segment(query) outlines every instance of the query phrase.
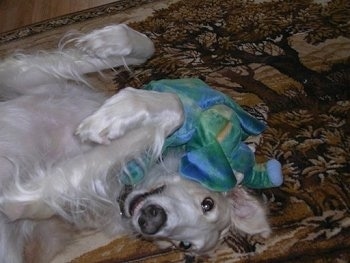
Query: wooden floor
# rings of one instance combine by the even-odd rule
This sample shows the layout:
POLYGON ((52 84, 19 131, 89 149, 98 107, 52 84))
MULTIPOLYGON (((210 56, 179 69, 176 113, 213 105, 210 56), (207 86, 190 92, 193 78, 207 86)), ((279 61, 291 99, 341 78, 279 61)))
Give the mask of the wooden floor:
POLYGON ((23 26, 28 25, 66 14, 72 13, 94 7, 117 1, 115 0, 0 0, 0 33, 6 32, 23 26))

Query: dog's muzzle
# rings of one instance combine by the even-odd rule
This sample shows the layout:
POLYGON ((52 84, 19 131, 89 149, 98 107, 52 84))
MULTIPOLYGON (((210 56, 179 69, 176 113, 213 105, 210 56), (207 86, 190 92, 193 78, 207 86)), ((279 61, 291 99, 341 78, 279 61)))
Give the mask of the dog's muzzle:
POLYGON ((153 204, 150 204, 140 210, 140 215, 138 221, 139 226, 142 233, 149 235, 152 235, 157 233, 164 225, 167 220, 167 216, 165 210, 161 207, 157 205, 153 204))
MULTIPOLYGON (((146 235, 153 235, 157 233, 165 224, 167 220, 167 215, 164 209, 160 206, 156 204, 148 204, 141 208, 139 212, 139 217, 137 221, 141 232, 146 235)), ((161 186, 156 188, 148 192, 134 196, 130 202, 128 208, 125 205, 125 201, 130 193, 132 192, 132 187, 128 186, 124 188, 121 195, 118 200, 122 216, 127 216, 125 212, 128 212, 129 216, 133 216, 135 208, 143 201, 148 197, 154 195, 162 193, 165 188, 165 184, 161 186)))

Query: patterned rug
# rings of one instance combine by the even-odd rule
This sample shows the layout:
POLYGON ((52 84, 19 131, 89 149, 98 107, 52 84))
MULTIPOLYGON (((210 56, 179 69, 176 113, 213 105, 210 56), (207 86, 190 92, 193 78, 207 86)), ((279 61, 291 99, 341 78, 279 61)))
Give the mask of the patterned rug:
MULTIPOLYGON (((141 14, 144 3, 145 10, 153 10, 150 14, 139 19, 127 20, 133 28, 146 33, 154 42, 157 48, 155 56, 144 65, 132 68, 132 74, 117 68, 120 73, 114 79, 116 90, 127 85, 138 87, 155 79, 193 77, 201 78, 211 86, 231 96, 247 110, 257 117, 267 121, 269 128, 263 135, 256 152, 258 159, 275 158, 282 162, 285 182, 280 188, 258 192, 266 202, 270 211, 269 218, 273 228, 273 235, 266 240, 240 235, 232 231, 211 258, 190 257, 176 250, 160 250, 146 241, 123 239, 117 239, 77 258, 73 262, 312 262, 350 262, 350 79, 350 2, 346 0, 318 1, 299 0, 287 1, 191 0, 177 1, 131 1, 141 14)), ((92 20, 76 21, 70 25, 84 28, 87 23, 91 28, 105 22, 118 22, 119 11, 112 14, 104 11, 92 20)), ((15 46, 6 46, 10 50, 26 40, 17 40, 15 46)), ((125 6, 124 11, 131 13, 136 11, 125 6)), ((117 1, 114 6, 120 4, 128 1, 117 1)), ((0 53, 4 54, 4 47, 0 47, 0 53)))

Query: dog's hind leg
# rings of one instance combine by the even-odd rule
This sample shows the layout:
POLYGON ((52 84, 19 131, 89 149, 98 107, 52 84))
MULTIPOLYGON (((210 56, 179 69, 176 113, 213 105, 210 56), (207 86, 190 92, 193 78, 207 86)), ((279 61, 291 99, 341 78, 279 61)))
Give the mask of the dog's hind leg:
POLYGON ((99 71, 105 69, 123 65, 143 64, 154 52, 154 47, 152 41, 144 35, 123 24, 119 24, 105 27, 77 37, 70 40, 69 43, 73 43, 76 47, 49 52, 39 52, 33 55, 18 54, 3 60, 0 64, 0 94, 5 97, 10 97, 19 94, 24 94, 31 92, 39 86, 45 84, 51 84, 60 80, 65 79, 85 82, 83 74, 99 71))

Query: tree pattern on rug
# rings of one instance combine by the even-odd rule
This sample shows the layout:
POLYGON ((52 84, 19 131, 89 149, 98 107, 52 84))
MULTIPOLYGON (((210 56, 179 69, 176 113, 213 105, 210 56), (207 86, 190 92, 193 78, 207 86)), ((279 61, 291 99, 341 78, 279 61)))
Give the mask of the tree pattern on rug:
POLYGON ((121 74, 116 77, 117 88, 121 88, 126 85, 139 86, 155 79, 168 78, 199 77, 215 88, 228 94, 255 116, 266 119, 269 126, 257 150, 257 159, 276 158, 282 162, 285 182, 281 188, 260 191, 271 211, 270 219, 275 232, 269 240, 262 241, 257 237, 243 237, 233 231, 216 254, 216 260, 238 259, 247 261, 252 260, 295 259, 302 256, 321 254, 331 250, 344 250, 350 246, 350 183, 350 139, 349 135, 350 119, 350 101, 349 97, 350 77, 349 57, 350 53, 350 2, 345 0, 322 1, 266 1, 262 2, 231 0, 183 0, 159 11, 144 21, 132 24, 135 29, 145 32, 154 41, 157 48, 156 55, 145 65, 133 68, 132 74, 121 74), (232 251, 240 253, 232 256, 232 251))

